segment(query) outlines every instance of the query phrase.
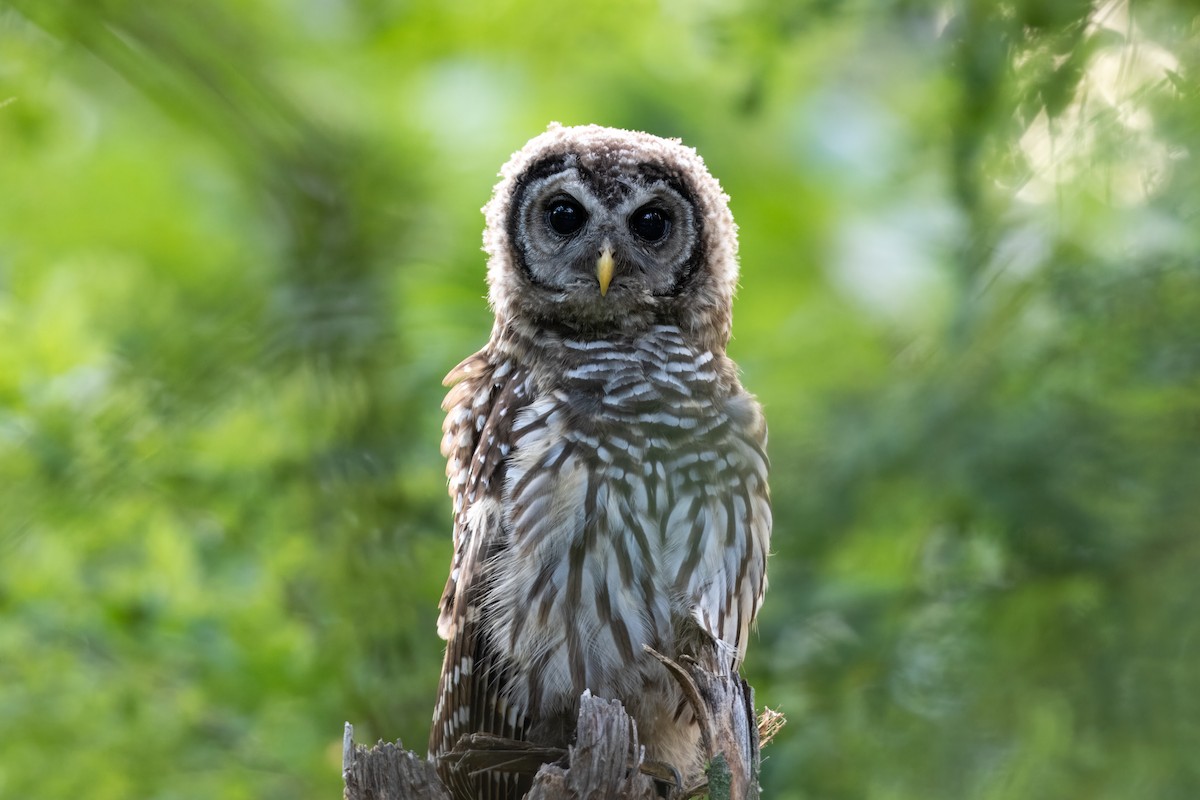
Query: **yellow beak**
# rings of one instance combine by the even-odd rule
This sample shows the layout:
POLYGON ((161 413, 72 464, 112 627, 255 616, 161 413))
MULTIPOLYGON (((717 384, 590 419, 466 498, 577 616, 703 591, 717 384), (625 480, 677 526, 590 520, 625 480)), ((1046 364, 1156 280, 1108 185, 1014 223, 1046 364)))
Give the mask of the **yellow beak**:
POLYGON ((605 247, 602 251, 597 263, 596 274, 598 279, 600 292, 602 296, 606 295, 608 289, 612 279, 614 270, 614 261, 611 247, 605 247))

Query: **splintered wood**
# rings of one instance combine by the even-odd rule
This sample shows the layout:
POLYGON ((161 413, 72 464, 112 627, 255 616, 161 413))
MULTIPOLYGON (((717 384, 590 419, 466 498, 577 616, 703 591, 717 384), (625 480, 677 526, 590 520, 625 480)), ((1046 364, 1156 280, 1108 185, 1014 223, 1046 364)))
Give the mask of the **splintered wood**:
MULTIPOLYGON (((466 736, 446 758, 471 770, 499 768, 536 774, 526 800, 657 800, 664 795, 675 800, 707 795, 712 800, 757 800, 760 738, 766 743, 783 725, 783 715, 767 709, 756 719, 752 689, 737 674, 714 674, 688 658, 679 663, 649 650, 680 683, 700 722, 702 742, 708 757, 704 781, 685 787, 676 773, 662 765, 645 764, 635 724, 618 701, 596 698, 586 691, 582 694, 575 743, 565 751, 487 736, 466 736)), ((440 781, 433 763, 395 744, 381 742, 371 748, 353 743, 353 727, 346 723, 343 742, 344 800, 452 800, 451 792, 440 781)))

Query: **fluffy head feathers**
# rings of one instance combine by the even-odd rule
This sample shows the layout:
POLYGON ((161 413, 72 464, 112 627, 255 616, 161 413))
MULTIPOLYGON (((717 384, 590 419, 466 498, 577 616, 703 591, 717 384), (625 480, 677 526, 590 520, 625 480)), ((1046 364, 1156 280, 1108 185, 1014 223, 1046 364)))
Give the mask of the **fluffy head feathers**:
POLYGON ((653 324, 672 323, 710 349, 722 351, 729 337, 732 298, 737 278, 737 237, 728 199, 695 150, 674 139, 598 126, 565 127, 555 123, 515 153, 500 171, 501 178, 485 208, 484 250, 489 254, 489 297, 499 326, 530 324, 537 328, 562 329, 584 336, 636 335, 653 324), (569 237, 559 236, 546 226, 547 207, 558 198, 577 203, 590 226, 569 237), (633 214, 662 211, 673 221, 662 242, 647 242, 629 234, 633 214), (613 292, 600 296, 592 267, 605 245, 611 245, 618 265, 613 292))

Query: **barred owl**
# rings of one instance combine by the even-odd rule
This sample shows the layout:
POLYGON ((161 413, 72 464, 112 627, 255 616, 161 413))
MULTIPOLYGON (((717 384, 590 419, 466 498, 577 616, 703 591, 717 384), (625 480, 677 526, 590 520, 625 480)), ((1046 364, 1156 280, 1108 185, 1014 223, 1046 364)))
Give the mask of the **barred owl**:
MULTIPOLYGON (((621 701, 635 721, 647 756, 691 775, 700 768, 699 733, 690 708, 665 669, 642 650, 645 644, 672 658, 701 654, 724 670, 738 667, 766 587, 766 557, 771 526, 765 424, 759 405, 742 387, 726 351, 737 272, 736 229, 722 190, 695 151, 674 140, 595 126, 571 128, 553 125, 509 159, 486 209, 489 299, 496 318, 489 343, 449 373, 443 444, 454 511, 454 556, 440 608, 439 634, 448 641, 430 743, 431 757, 443 756, 463 734, 478 732, 553 746, 570 744, 582 690, 621 701)), ((438 760, 444 777, 459 798, 518 798, 527 787, 512 773, 469 774, 438 760)))

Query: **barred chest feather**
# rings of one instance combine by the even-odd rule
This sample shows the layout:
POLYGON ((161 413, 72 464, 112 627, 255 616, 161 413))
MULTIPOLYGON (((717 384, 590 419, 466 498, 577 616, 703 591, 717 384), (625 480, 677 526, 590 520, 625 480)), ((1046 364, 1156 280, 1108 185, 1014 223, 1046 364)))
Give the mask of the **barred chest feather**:
MULTIPOLYGON (((661 668, 643 653, 643 644, 672 656, 693 650, 699 638, 714 640, 728 667, 737 666, 765 587, 765 562, 770 526, 764 422, 758 404, 738 385, 733 365, 725 356, 691 348, 677 328, 662 326, 633 341, 560 341, 555 362, 521 370, 509 390, 512 415, 504 441, 481 447, 495 457, 503 450, 503 486, 461 504, 469 530, 502 529, 506 540, 482 564, 489 580, 478 609, 491 645, 523 679, 508 687, 506 701, 533 720, 571 714, 581 690, 621 699, 636 717, 646 742, 662 757, 673 756, 670 742, 654 747, 655 719, 678 720, 680 700, 661 668)), ((497 365, 498 382, 518 367, 513 362, 497 365)), ((489 457, 476 452, 476 469, 489 457)))

